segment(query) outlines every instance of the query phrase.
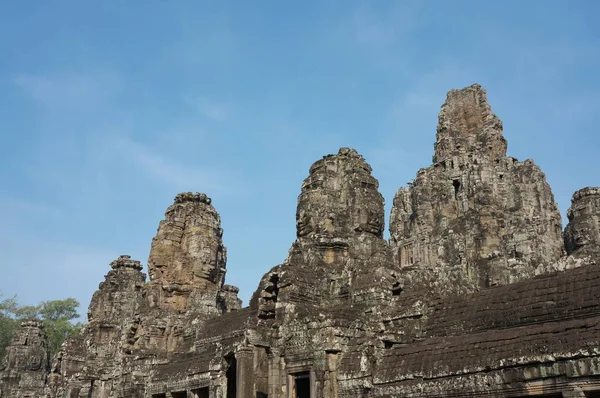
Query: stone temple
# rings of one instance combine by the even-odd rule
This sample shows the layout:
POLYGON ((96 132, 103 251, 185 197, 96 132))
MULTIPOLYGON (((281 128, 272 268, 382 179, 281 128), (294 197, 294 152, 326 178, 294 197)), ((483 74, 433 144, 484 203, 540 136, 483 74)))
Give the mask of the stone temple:
POLYGON ((565 231, 553 194, 540 168, 530 160, 520 161, 508 155, 501 122, 492 112, 483 89, 477 84, 449 92, 440 112, 432 166, 419 170, 410 186, 397 190, 390 219, 390 240, 384 239, 384 201, 369 165, 354 149, 344 148, 315 162, 301 187, 296 215, 297 236, 284 263, 276 266, 263 276, 248 306, 242 309, 237 287, 225 284, 226 256, 219 215, 206 194, 180 193, 169 207, 152 243, 148 262, 149 282, 140 263, 125 255, 116 259, 90 302, 87 325, 79 336, 66 342, 57 357, 48 358, 43 327, 34 320, 23 323, 0 366, 0 397, 178 398, 481 397, 600 398, 600 188, 584 188, 574 193, 565 231))

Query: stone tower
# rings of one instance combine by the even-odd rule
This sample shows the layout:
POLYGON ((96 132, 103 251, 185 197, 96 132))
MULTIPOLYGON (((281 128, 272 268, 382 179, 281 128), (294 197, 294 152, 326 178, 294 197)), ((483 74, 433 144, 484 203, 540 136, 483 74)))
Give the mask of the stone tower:
POLYGON ((276 273, 279 300, 294 302, 308 302, 323 306, 345 303, 357 303, 375 299, 381 299, 390 294, 394 281, 388 244, 383 238, 384 218, 384 200, 378 189, 378 182, 371 174, 371 168, 354 149, 341 148, 337 154, 324 156, 310 167, 309 175, 303 182, 296 213, 297 238, 290 250, 286 262, 264 277, 259 290, 262 311, 266 314, 273 314, 272 279, 276 273))
POLYGON ((152 242, 148 263, 150 281, 144 286, 143 297, 133 350, 154 350, 172 352, 185 341, 193 338, 194 332, 188 325, 193 321, 202 323, 208 318, 241 308, 241 301, 237 297, 237 288, 224 284, 226 269, 226 250, 222 240, 223 231, 221 227, 220 216, 212 205, 209 197, 202 193, 185 192, 176 195, 174 202, 165 212, 165 219, 160 221, 157 233, 152 242))
POLYGON ((581 257, 600 254, 600 188, 587 187, 577 191, 573 194, 571 207, 567 213, 569 221, 564 234, 565 246, 567 254, 581 257))
POLYGON ((5 355, 0 365, 0 397, 44 397, 46 376, 49 368, 48 350, 46 336, 42 322, 35 320, 28 320, 21 323, 20 327, 15 334, 10 345, 7 347, 5 355))
POLYGON ((174 309, 181 312, 191 311, 209 314, 216 314, 227 311, 225 302, 233 303, 238 309, 240 304, 234 300, 226 299, 235 290, 230 287, 223 288, 226 269, 226 250, 222 240, 222 231, 219 215, 211 204, 211 199, 204 194, 187 192, 178 194, 173 204, 167 209, 164 220, 160 222, 157 233, 153 240, 148 262, 150 285, 154 286, 151 306, 174 309))
POLYGON ((396 265, 402 269, 406 286, 423 285, 438 293, 469 292, 488 286, 507 284, 533 276, 537 268, 559 259, 563 253, 560 215, 552 193, 543 173, 530 159, 522 162, 506 155, 507 144, 502 134, 502 123, 492 112, 487 100, 485 90, 476 84, 462 89, 450 91, 439 115, 433 165, 419 171, 411 186, 399 190, 395 197, 390 220, 391 245, 396 265))

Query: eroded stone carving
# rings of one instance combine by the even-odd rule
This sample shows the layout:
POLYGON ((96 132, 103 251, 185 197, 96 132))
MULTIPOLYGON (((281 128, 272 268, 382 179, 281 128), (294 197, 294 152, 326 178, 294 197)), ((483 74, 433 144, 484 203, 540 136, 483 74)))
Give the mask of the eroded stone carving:
POLYGON ((520 162, 514 158, 506 156, 506 141, 502 135, 502 123, 491 111, 485 92, 478 84, 459 90, 450 91, 439 115, 433 165, 419 171, 411 186, 397 191, 390 219, 391 246, 398 265, 410 267, 405 271, 406 285, 423 286, 444 293, 470 292, 485 287, 512 283, 535 275, 538 268, 556 262, 563 254, 560 215, 552 193, 543 173, 531 160, 520 162))
POLYGON ((596 254, 600 252, 600 189, 587 187, 574 193, 571 206, 567 214, 569 222, 565 230, 565 246, 566 250, 569 255, 585 255, 596 254))
POLYGON ((0 397, 42 397, 45 393, 45 381, 49 366, 48 350, 46 338, 42 323, 36 319, 22 322, 11 343, 7 348, 5 355, 0 365, 0 397))

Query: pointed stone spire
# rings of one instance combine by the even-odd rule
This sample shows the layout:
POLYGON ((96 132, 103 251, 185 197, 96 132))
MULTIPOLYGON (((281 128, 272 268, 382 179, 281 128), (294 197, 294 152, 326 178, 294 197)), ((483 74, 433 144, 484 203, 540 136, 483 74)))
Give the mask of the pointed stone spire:
POLYGON ((490 106, 487 101, 486 91, 477 83, 459 90, 452 90, 448 92, 446 100, 440 111, 436 137, 434 163, 470 152, 476 152, 480 154, 487 154, 489 159, 506 156, 507 144, 502 134, 502 122, 493 114, 490 106))
POLYGON ((512 283, 532 276, 546 265, 557 261, 563 253, 560 215, 551 190, 541 170, 530 159, 523 162, 506 156, 507 144, 502 134, 502 123, 492 112, 484 91, 478 83, 462 89, 450 91, 440 111, 435 148, 434 164, 419 171, 410 186, 399 189, 395 197, 390 218, 391 245, 396 264, 403 269, 404 284, 408 289, 419 288, 442 294, 470 292, 488 286, 512 283))

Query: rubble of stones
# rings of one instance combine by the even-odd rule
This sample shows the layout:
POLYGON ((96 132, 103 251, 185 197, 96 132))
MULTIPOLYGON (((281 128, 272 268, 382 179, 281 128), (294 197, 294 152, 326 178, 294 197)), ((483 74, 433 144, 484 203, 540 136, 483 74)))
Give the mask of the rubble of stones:
POLYGON ((483 397, 600 397, 600 188, 584 188, 574 193, 565 232, 554 197, 541 169, 530 160, 521 161, 506 155, 507 143, 502 134, 502 123, 492 112, 483 89, 478 84, 449 92, 440 112, 432 166, 419 170, 412 184, 397 191, 389 222, 390 240, 384 240, 384 201, 369 165, 354 149, 344 148, 315 162, 301 187, 296 215, 297 236, 285 261, 264 274, 248 306, 242 308, 236 287, 225 284, 226 254, 219 215, 206 194, 180 193, 169 207, 153 239, 148 260, 148 282, 141 263, 123 255, 116 260, 90 302, 87 323, 80 335, 67 341, 56 358, 48 358, 44 331, 38 321, 23 322, 0 366, 0 397, 184 398, 483 397))

